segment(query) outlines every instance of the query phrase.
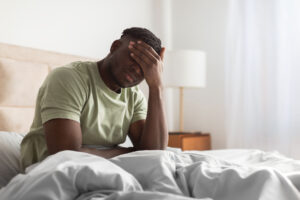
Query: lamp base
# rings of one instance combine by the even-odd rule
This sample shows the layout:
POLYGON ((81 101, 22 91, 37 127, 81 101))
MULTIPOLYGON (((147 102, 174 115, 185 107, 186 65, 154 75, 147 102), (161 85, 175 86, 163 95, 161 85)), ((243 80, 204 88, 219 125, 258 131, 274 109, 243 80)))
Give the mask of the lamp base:
POLYGON ((184 128, 183 112, 183 87, 179 87, 180 91, 180 131, 182 132, 184 128))

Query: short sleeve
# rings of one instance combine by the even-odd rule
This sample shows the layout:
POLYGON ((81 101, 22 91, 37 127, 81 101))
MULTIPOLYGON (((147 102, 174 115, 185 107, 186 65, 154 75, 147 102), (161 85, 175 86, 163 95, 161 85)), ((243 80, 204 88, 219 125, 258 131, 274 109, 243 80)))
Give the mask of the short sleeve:
POLYGON ((133 116, 131 122, 132 123, 133 123, 139 120, 143 120, 146 119, 147 113, 147 101, 143 93, 140 89, 137 88, 137 90, 135 94, 134 107, 134 111, 133 116))
POLYGON ((48 76, 45 81, 40 90, 40 103, 42 123, 44 123, 52 119, 59 118, 68 119, 80 122, 81 111, 85 102, 87 89, 83 81, 77 71, 70 68, 65 67, 61 67, 52 71, 48 76))

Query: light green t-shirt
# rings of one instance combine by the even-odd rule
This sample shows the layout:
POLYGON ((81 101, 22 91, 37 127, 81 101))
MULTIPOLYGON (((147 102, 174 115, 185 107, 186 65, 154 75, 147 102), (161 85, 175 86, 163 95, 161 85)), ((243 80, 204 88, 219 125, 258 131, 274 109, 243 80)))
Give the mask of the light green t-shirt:
POLYGON ((48 156, 43 124, 49 120, 59 118, 74 120, 80 123, 82 134, 82 141, 83 145, 97 145, 105 147, 111 147, 124 142, 128 132, 130 124, 138 120, 146 119, 147 109, 147 103, 143 94, 138 87, 122 88, 119 94, 109 89, 101 78, 96 62, 75 62, 53 70, 47 77, 41 87, 37 96, 34 119, 29 132, 22 141, 21 146, 21 159, 23 169, 32 164, 42 160, 48 156))

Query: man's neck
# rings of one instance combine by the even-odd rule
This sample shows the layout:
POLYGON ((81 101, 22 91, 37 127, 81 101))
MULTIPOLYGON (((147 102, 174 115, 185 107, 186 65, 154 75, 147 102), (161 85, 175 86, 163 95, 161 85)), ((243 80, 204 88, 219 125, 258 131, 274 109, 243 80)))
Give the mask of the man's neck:
POLYGON ((103 81, 106 85, 108 88, 117 93, 120 93, 121 89, 117 84, 112 81, 114 80, 113 78, 109 68, 110 67, 108 62, 106 62, 105 58, 97 62, 97 67, 100 75, 103 81))

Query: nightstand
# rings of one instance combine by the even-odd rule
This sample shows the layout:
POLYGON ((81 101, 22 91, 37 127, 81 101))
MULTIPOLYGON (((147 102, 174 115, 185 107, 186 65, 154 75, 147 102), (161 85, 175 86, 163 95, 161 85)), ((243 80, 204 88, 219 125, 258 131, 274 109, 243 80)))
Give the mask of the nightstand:
POLYGON ((168 146, 173 147, 180 148, 183 150, 210 150, 211 148, 211 141, 210 134, 206 133, 194 132, 170 132, 169 135, 169 141, 168 146))

